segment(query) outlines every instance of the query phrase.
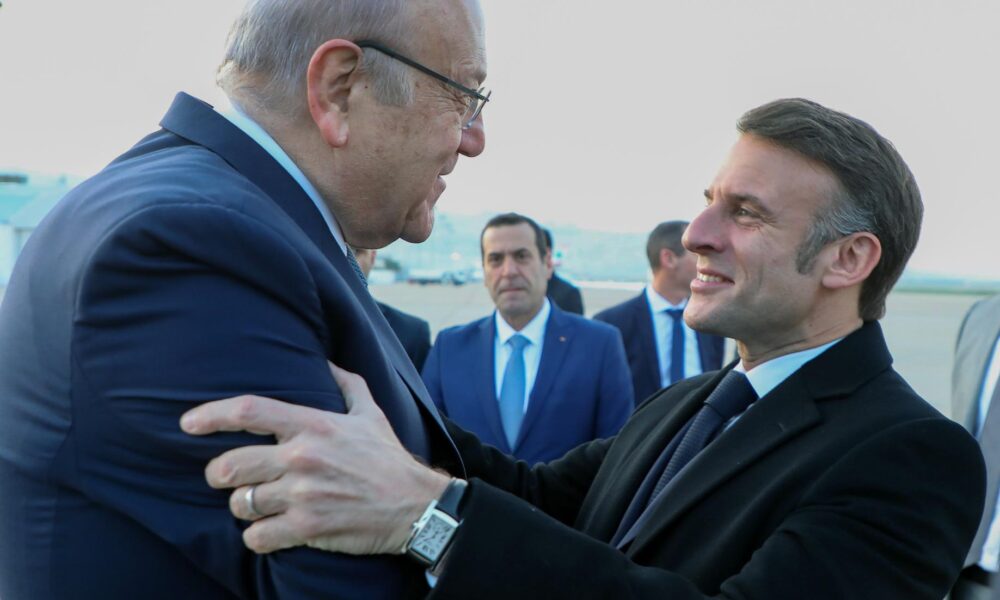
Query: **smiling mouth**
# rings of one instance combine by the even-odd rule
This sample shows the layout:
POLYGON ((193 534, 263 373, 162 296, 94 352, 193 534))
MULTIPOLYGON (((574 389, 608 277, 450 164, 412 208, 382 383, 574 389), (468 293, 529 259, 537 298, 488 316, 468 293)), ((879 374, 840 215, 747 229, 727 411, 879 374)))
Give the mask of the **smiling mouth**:
POLYGON ((730 280, 728 280, 720 276, 711 275, 699 273, 696 277, 696 280, 708 283, 723 283, 730 280))

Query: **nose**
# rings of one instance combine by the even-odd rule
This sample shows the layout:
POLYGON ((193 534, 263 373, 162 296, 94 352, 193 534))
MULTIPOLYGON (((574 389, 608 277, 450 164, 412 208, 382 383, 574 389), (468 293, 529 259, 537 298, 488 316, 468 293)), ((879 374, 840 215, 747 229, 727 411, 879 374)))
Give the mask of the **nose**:
POLYGON ((476 157, 484 151, 485 145, 485 128, 482 114, 480 114, 470 127, 461 131, 461 140, 458 148, 458 152, 463 155, 470 157, 476 157))
POLYGON ((515 260, 511 257, 505 257, 501 265, 500 270, 501 276, 506 277, 511 277, 517 273, 517 264, 515 260))
POLYGON ((716 206, 718 202, 706 208, 690 222, 682 237, 682 244, 688 251, 701 255, 720 251, 721 245, 722 221, 718 218, 716 206))

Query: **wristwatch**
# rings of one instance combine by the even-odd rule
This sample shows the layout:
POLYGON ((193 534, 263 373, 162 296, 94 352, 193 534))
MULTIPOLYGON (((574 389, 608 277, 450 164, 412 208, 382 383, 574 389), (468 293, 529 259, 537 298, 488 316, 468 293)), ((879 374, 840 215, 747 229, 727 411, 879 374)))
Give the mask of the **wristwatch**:
POLYGON ((458 515, 459 507, 468 483, 460 479, 452 479, 442 495, 436 500, 432 500, 423 514, 413 525, 409 538, 404 547, 404 553, 412 557, 429 569, 433 569, 444 554, 461 522, 458 515))

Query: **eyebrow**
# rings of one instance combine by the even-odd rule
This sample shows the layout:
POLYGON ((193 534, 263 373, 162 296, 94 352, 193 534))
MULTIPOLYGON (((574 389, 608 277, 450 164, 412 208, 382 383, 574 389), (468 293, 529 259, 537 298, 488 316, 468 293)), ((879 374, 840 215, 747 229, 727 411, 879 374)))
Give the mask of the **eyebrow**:
MULTIPOLYGON (((774 214, 759 198, 751 194, 728 194, 727 197, 731 200, 738 203, 751 205, 757 211, 766 216, 774 214)), ((713 194, 711 189, 704 189, 704 197, 709 200, 713 200, 713 194)))
POLYGON ((521 247, 512 249, 508 251, 501 251, 499 250, 486 252, 486 257, 500 257, 508 255, 513 255, 524 252, 530 252, 531 248, 527 246, 521 247))

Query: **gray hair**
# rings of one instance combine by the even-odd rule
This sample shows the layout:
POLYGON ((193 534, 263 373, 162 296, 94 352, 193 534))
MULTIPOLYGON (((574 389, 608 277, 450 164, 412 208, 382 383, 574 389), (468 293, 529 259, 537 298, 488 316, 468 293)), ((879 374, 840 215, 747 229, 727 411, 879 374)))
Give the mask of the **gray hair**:
POLYGON ((841 191, 836 194, 832 202, 817 214, 805 238, 799 248, 796 265, 799 272, 804 274, 811 270, 819 253, 828 243, 857 232, 873 232, 875 228, 875 215, 861 206, 852 202, 850 198, 841 191))
POLYGON ((829 203, 819 211, 799 249, 796 268, 804 274, 811 269, 820 250, 831 242, 856 232, 868 232, 877 237, 882 247, 881 259, 862 285, 858 314, 866 321, 880 319, 885 313, 885 299, 900 276, 917 243, 923 214, 921 195, 911 171, 892 144, 864 121, 804 99, 783 99, 750 110, 742 116, 737 126, 740 132, 764 139, 813 161, 828 170, 838 182, 838 189, 829 203))
MULTIPOLYGON (((249 99, 264 109, 291 117, 306 115, 305 80, 307 66, 316 48, 328 40, 340 38, 355 41, 367 39, 398 46, 402 41, 407 30, 405 0, 250 0, 232 27, 224 60, 218 71, 218 83, 228 95, 249 99)), ((360 68, 371 77, 375 97, 384 104, 407 105, 412 97, 411 76, 406 66, 371 49, 364 49, 364 57, 360 68)))

